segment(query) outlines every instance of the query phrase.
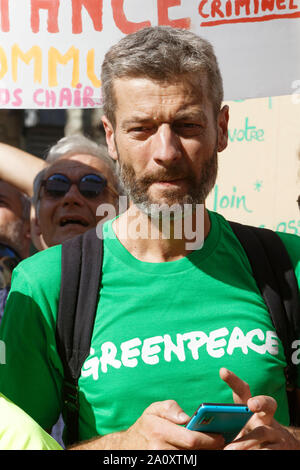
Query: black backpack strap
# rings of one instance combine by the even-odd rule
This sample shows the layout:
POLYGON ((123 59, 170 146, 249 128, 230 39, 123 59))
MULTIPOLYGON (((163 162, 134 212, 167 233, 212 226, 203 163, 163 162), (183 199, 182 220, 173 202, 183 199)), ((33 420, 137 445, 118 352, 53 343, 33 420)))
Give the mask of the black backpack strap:
POLYGON ((253 273, 255 279, 266 304, 276 331, 283 345, 287 363, 286 373, 287 385, 288 390, 294 390, 297 374, 297 369, 292 360, 293 349, 292 344, 294 340, 299 340, 300 336, 300 313, 299 290, 294 270, 290 258, 282 241, 278 235, 271 230, 264 228, 259 228, 241 224, 234 222, 229 222, 232 229, 242 245, 248 257, 253 273))
POLYGON ((78 393, 78 381, 83 363, 90 353, 91 338, 93 330, 102 274, 103 246, 102 240, 97 237, 96 230, 92 229, 67 241, 62 244, 61 277, 61 286, 56 329, 56 339, 57 347, 64 369, 63 402, 63 415, 66 427, 66 436, 65 440, 68 445, 78 441, 78 420, 79 414, 78 393))

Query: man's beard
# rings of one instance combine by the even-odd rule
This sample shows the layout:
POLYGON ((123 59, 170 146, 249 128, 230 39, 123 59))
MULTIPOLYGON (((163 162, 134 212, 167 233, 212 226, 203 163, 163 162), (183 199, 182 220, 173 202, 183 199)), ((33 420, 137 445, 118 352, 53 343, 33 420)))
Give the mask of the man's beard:
POLYGON ((177 164, 167 169, 162 168, 153 174, 138 178, 137 179, 132 166, 124 163, 119 157, 117 165, 117 169, 122 186, 124 191, 132 202, 144 213, 152 218, 159 218, 163 217, 164 210, 169 213, 170 206, 174 209, 173 214, 174 218, 181 217, 187 210, 191 212, 195 210, 198 204, 204 204, 205 200, 215 184, 218 170, 217 145, 213 152, 205 162, 201 170, 200 179, 197 180, 196 175, 190 170, 182 170, 177 164), (178 179, 184 179, 188 184, 188 188, 184 195, 181 189, 175 189, 171 192, 169 188, 159 202, 148 194, 148 190, 151 185, 156 182, 175 180, 178 179))

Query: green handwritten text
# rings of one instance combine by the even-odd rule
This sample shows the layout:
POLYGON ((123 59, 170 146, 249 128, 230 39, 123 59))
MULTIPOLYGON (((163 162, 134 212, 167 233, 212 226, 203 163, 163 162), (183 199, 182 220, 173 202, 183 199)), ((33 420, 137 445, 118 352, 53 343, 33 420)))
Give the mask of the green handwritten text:
POLYGON ((232 190, 232 194, 228 195, 224 195, 220 196, 219 191, 219 187, 217 183, 214 188, 214 199, 213 210, 216 211, 219 209, 237 208, 238 209, 243 210, 249 213, 254 212, 248 208, 246 204, 246 196, 242 195, 238 196, 236 193, 238 189, 234 186, 232 190))
POLYGON ((228 136, 230 141, 232 142, 237 141, 242 142, 240 141, 245 141, 249 142, 254 141, 260 142, 264 141, 264 131, 263 129, 259 129, 255 126, 250 126, 249 123, 249 119, 247 116, 245 119, 244 125, 243 127, 239 129, 235 128, 232 130, 228 129, 228 136))

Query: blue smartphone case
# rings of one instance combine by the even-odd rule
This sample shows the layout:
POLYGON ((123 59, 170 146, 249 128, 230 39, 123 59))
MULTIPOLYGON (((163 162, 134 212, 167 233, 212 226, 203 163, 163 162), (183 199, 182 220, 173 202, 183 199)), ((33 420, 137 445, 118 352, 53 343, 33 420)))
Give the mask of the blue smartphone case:
POLYGON ((202 403, 186 426, 187 429, 208 433, 217 433, 223 435, 226 443, 231 442, 238 434, 253 414, 246 405, 230 404, 202 403))

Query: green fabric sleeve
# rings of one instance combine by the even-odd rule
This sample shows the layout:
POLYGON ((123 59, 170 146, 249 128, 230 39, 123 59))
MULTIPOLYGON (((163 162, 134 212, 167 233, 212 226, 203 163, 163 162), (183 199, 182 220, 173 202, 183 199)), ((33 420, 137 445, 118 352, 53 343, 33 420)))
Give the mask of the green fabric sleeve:
POLYGON ((61 399, 60 395, 62 379, 62 371, 61 364, 56 351, 55 334, 56 309, 59 290, 58 270, 53 259, 50 263, 44 252, 41 257, 35 254, 36 263, 28 259, 17 267, 13 274, 12 284, 0 330, 0 335, 2 350, 5 354, 0 364, 0 391, 7 397, 24 410, 46 430, 50 430, 59 417, 61 406, 61 399))

